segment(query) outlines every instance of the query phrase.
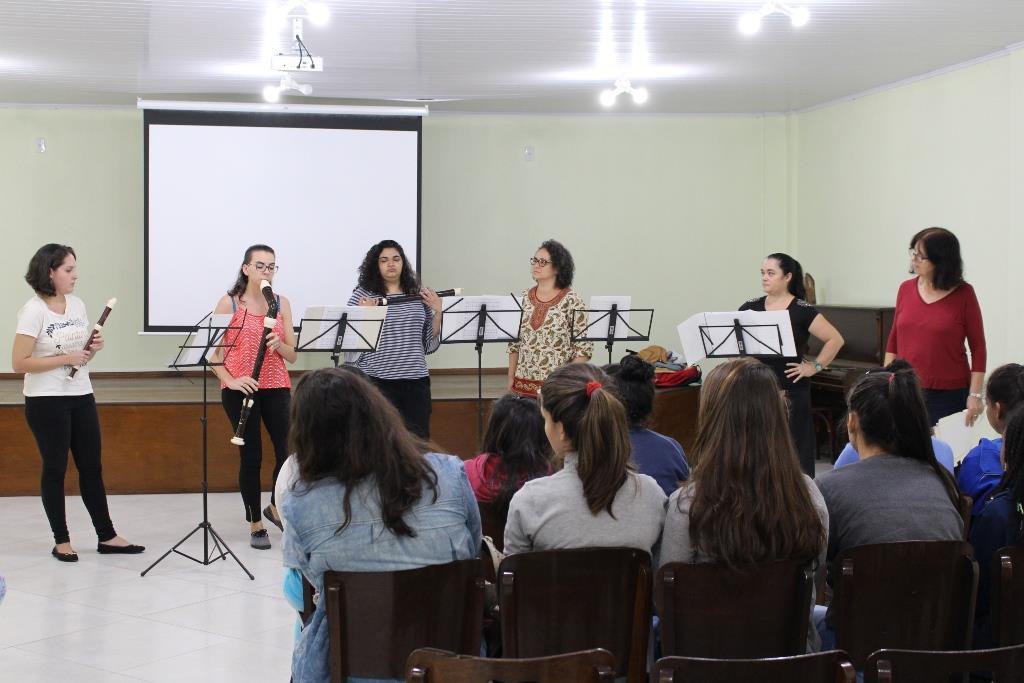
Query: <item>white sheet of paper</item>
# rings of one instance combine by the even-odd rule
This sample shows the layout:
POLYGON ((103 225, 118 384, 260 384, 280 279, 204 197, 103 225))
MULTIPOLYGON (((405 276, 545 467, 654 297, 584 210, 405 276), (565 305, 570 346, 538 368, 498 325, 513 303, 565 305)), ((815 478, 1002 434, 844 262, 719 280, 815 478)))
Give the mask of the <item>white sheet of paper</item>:
POLYGON ((738 320, 745 329, 743 337, 747 355, 777 355, 781 345, 782 357, 794 357, 798 355, 795 344, 789 315, 787 311, 733 311, 729 312, 708 312, 695 314, 676 327, 678 332, 686 362, 692 365, 708 357, 739 356, 737 341, 733 329, 734 320, 738 320))
POLYGON ((615 339, 625 339, 629 337, 630 331, 628 327, 631 304, 631 296, 591 296, 588 308, 592 311, 588 315, 588 326, 586 334, 587 338, 607 338, 610 319, 610 313, 596 311, 610 311, 612 305, 617 305, 618 311, 626 311, 619 312, 616 320, 615 339))
POLYGON ((488 313, 484 334, 484 339, 512 341, 518 337, 522 313, 519 301, 513 295, 484 295, 480 296, 462 296, 444 297, 442 301, 443 318, 442 322, 441 339, 445 341, 475 341, 477 337, 478 320, 476 318, 482 305, 486 305, 488 313))
POLYGON ((323 305, 308 307, 303 315, 299 333, 298 344, 308 349, 325 350, 333 350, 337 333, 336 324, 343 313, 348 313, 348 318, 342 341, 342 348, 351 351, 370 351, 378 341, 380 330, 386 317, 388 306, 357 306, 323 305))

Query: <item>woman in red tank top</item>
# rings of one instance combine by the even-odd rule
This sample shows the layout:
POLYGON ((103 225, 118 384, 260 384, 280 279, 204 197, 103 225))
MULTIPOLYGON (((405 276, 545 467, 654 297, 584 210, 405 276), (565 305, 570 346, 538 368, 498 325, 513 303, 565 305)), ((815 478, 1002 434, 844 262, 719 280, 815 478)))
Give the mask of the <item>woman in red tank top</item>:
POLYGON ((294 363, 297 354, 290 304, 287 298, 277 295, 279 307, 276 325, 268 336, 264 359, 258 381, 251 377, 269 306, 261 290, 261 280, 272 282, 277 269, 275 252, 269 246, 257 244, 247 249, 234 286, 220 300, 214 310, 214 314, 233 314, 222 346, 212 355, 212 369, 221 381, 222 402, 233 432, 239 422, 244 397, 252 395, 254 400, 243 437, 246 443, 240 447, 239 486, 251 535, 250 545, 257 549, 270 549, 270 540, 262 519, 263 514, 280 529, 281 525, 271 482, 271 504, 261 510, 261 485, 262 439, 259 425, 263 422, 273 444, 275 454, 274 481, 287 457, 288 423, 291 383, 285 362, 294 363))

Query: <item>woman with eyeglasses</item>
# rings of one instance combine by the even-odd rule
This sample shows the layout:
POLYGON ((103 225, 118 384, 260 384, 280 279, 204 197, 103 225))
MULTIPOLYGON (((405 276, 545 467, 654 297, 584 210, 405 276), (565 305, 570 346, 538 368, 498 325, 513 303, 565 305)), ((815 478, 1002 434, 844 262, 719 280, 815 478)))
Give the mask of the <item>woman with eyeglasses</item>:
POLYGON ((828 367, 844 344, 844 339, 835 327, 812 305, 805 301, 806 294, 802 266, 794 258, 784 253, 773 253, 764 258, 761 267, 761 282, 765 296, 749 300, 740 306, 739 310, 765 311, 787 311, 791 322, 797 355, 793 357, 768 357, 759 359, 773 369, 788 399, 790 429, 802 470, 810 477, 815 474, 816 441, 812 420, 810 396, 810 377, 828 367), (823 345, 814 362, 804 359, 811 335, 822 341, 823 345))
POLYGON ((965 281, 959 242, 954 234, 940 227, 931 227, 918 232, 910 241, 911 272, 916 276, 903 282, 897 293, 895 314, 886 349, 885 364, 901 357, 909 362, 920 379, 930 420, 933 426, 943 417, 966 410, 965 425, 972 426, 984 410, 982 388, 984 384, 987 353, 981 310, 973 287, 965 281), (965 350, 965 339, 970 349, 970 361, 965 350))
POLYGON ((548 375, 559 367, 571 362, 588 362, 592 356, 593 346, 591 342, 571 341, 572 333, 582 336, 587 324, 584 300, 572 287, 574 264, 571 254, 562 244, 554 240, 546 240, 530 260, 532 276, 536 284, 522 294, 523 317, 519 341, 508 345, 509 364, 508 390, 521 395, 535 397, 548 375))
POLYGON ((250 525, 250 546, 256 549, 270 549, 270 540, 262 519, 264 515, 278 527, 282 528, 273 490, 269 507, 261 508, 261 483, 262 443, 260 421, 264 424, 273 444, 275 456, 274 482, 287 456, 291 382, 285 362, 294 363, 297 355, 291 308, 288 299, 276 294, 278 305, 277 323, 268 337, 264 359, 258 380, 251 376, 262 336, 269 305, 261 290, 261 280, 272 282, 278 269, 274 250, 267 245, 257 244, 247 248, 234 285, 217 303, 213 314, 233 314, 221 344, 211 356, 212 369, 221 382, 222 402, 233 432, 239 422, 243 399, 252 394, 254 400, 244 433, 244 445, 240 446, 239 484, 246 520, 250 525))
POLYGON ((408 429, 421 438, 429 439, 432 404, 430 379, 425 357, 439 349, 442 318, 442 300, 431 288, 421 287, 416 272, 409 266, 403 247, 395 240, 384 240, 369 248, 359 269, 358 283, 349 300, 348 305, 376 306, 378 298, 393 295, 419 295, 421 300, 390 304, 375 351, 360 354, 355 363, 397 409, 408 429))

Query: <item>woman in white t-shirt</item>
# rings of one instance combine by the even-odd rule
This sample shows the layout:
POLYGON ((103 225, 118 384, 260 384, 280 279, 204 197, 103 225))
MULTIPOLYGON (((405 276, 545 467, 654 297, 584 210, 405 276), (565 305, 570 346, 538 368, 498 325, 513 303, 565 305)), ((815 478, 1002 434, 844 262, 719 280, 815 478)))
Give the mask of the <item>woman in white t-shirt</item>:
POLYGON ((24 373, 25 415, 42 455, 41 497, 56 544, 50 554, 62 562, 76 562, 79 558, 71 546, 65 513, 64 487, 68 450, 72 453, 79 476, 81 494, 98 537, 98 552, 102 554, 133 554, 142 552, 145 547, 128 543, 116 533, 109 516, 100 460, 101 442, 98 416, 86 362, 105 344, 99 333, 88 350, 83 349, 91 331, 83 301, 72 294, 78 277, 75 253, 71 247, 52 243, 41 247, 31 259, 25 278, 36 294, 19 310, 11 363, 15 372, 24 373), (72 366, 81 367, 73 379, 69 377, 72 366))

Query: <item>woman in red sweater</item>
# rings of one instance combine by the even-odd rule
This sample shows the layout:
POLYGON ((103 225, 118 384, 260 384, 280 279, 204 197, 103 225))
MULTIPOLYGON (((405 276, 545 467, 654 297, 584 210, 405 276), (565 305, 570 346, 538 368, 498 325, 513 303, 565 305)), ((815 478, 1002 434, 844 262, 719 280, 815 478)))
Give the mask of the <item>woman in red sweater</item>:
POLYGON ((986 365, 986 348, 982 315, 973 287, 963 279, 963 266, 958 239, 949 231, 936 226, 919 231, 910 242, 911 270, 917 276, 902 283, 897 294, 895 318, 888 340, 885 358, 886 366, 898 357, 908 360, 920 378, 930 419, 933 425, 944 417, 966 409, 965 425, 972 426, 983 411, 982 390, 986 365), (965 348, 965 338, 970 349, 970 361, 965 348))

